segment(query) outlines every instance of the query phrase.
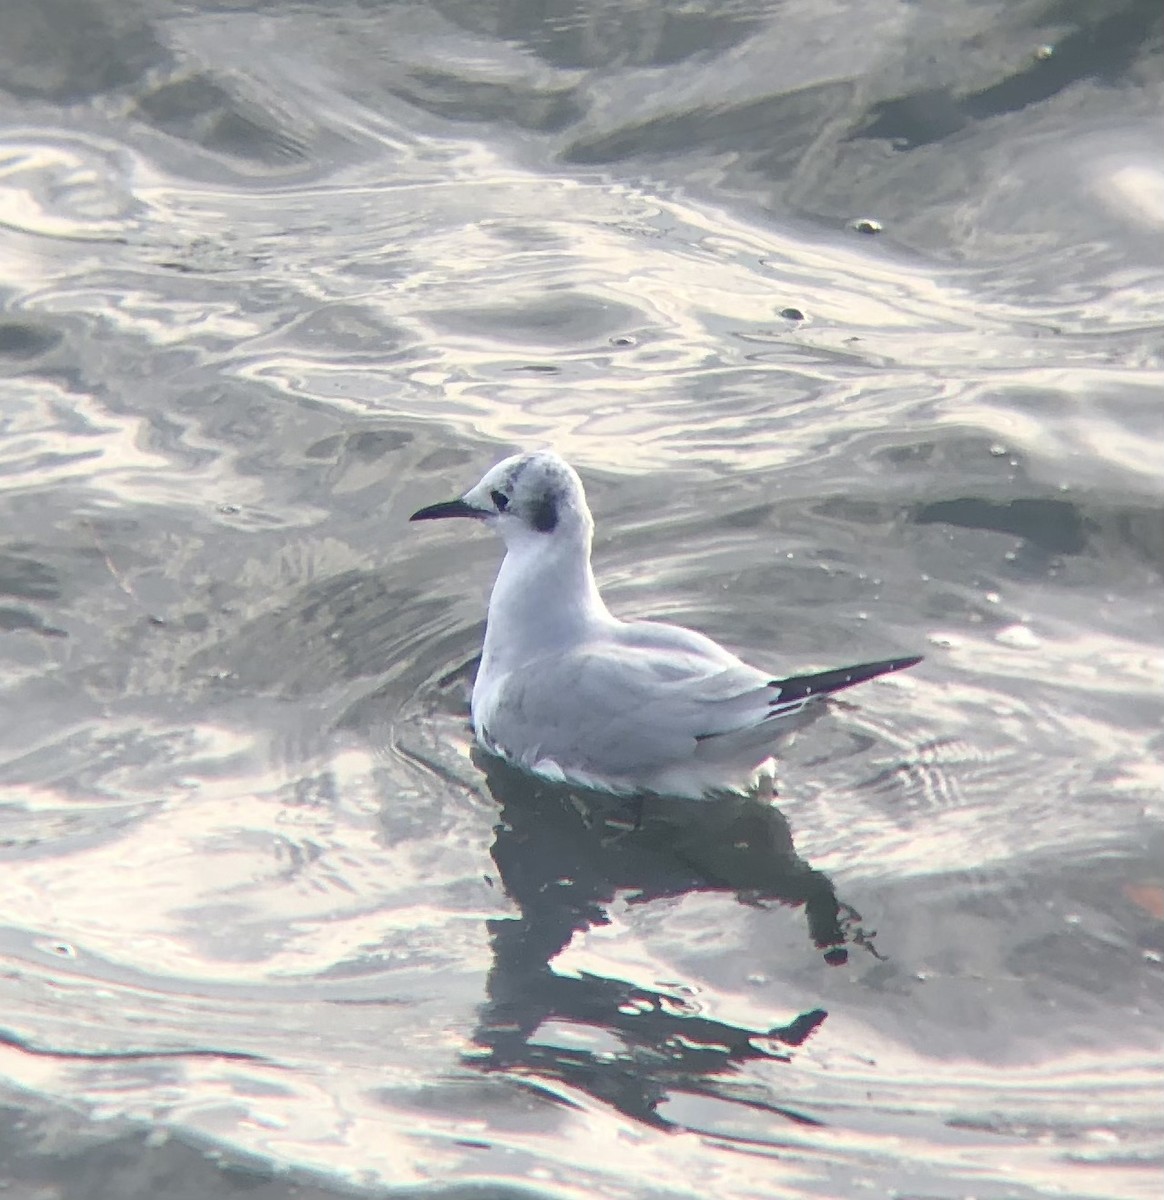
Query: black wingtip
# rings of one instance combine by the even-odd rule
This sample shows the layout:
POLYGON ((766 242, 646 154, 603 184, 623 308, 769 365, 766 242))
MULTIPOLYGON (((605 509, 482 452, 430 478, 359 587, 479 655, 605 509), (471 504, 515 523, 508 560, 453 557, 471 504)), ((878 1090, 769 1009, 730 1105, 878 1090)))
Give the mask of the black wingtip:
POLYGON ((919 655, 862 664, 811 674, 770 681, 770 686, 780 690, 770 703, 774 705, 782 705, 820 695, 825 695, 866 681, 885 674, 909 668, 921 662, 924 657, 919 655))

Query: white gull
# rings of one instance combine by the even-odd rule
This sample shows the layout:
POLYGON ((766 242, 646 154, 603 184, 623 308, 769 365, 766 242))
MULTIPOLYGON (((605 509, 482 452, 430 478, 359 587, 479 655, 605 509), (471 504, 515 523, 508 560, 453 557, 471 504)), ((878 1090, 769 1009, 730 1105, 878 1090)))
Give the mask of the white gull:
POLYGON ((705 635, 679 626, 647 620, 622 621, 610 613, 600 595, 590 563, 593 522, 577 472, 551 451, 516 454, 497 464, 461 498, 425 507, 412 515, 414 521, 456 517, 481 519, 502 536, 507 550, 491 595, 483 652, 472 695, 472 723, 477 741, 487 750, 544 777, 609 791, 697 798, 719 791, 746 791, 773 777, 773 743, 820 712, 829 693, 918 663, 916 655, 780 679, 750 666, 705 635))

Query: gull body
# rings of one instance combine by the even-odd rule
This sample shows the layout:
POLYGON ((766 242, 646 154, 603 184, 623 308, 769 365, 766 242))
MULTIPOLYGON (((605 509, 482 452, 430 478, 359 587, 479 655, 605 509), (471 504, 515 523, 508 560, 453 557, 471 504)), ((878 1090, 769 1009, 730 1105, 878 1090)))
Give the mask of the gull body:
POLYGON ((413 521, 457 517, 481 520, 502 536, 507 550, 491 594, 482 656, 472 695, 472 725, 482 747, 544 777, 610 791, 698 798, 719 791, 748 791, 773 771, 772 748, 781 737, 819 714, 826 694, 921 661, 918 657, 899 658, 781 679, 750 666, 707 636, 680 626, 647 620, 623 621, 607 610, 590 566, 593 523, 580 478, 560 456, 545 450, 505 458, 460 498, 423 508, 411 516, 413 521))

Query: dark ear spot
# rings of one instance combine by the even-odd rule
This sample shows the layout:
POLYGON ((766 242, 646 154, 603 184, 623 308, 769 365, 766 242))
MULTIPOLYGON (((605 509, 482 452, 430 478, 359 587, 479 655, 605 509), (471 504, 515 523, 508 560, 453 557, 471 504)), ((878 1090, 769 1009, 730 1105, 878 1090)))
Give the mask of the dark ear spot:
POLYGON ((551 494, 540 498, 531 515, 532 526, 537 532, 548 533, 555 529, 558 522, 558 511, 556 499, 551 494))

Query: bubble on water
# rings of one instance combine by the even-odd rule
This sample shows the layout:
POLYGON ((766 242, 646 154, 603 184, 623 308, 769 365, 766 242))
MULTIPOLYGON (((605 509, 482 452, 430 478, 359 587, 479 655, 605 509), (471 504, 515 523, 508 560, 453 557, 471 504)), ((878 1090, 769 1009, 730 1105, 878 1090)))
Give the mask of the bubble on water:
POLYGON ((998 631, 995 635, 995 640, 1002 645, 1017 649, 1038 649, 1041 645, 1041 639, 1024 624, 1013 624, 998 631))
POLYGON ((953 649, 961 646, 962 640, 954 634, 937 632, 927 635, 927 641, 931 644, 939 648, 946 649, 953 649))
POLYGON ((1038 61, 1044 61, 1052 57, 1054 53, 1054 46, 1045 42, 1034 49, 1033 57, 1038 61))
POLYGON ((633 347, 637 345, 637 339, 630 335, 616 335, 609 338, 609 343, 613 346, 621 348, 633 347))
POLYGON ((805 314, 799 308, 793 307, 788 307, 781 309, 779 315, 787 320, 799 322, 805 320, 805 314))
POLYGON ((873 235, 881 233, 883 228, 880 222, 873 218, 865 217, 854 219, 850 224, 852 229, 860 233, 867 235, 873 235))
POLYGON ((662 1013, 678 1017, 697 1015, 701 1010, 701 1005, 693 1001, 684 999, 680 997, 663 995, 658 998, 658 1008, 662 1013))
POLYGON ((287 1121, 272 1114, 253 1112, 246 1119, 249 1124, 262 1129, 277 1130, 282 1130, 288 1127, 287 1121))
POLYGON ((73 959, 77 958, 77 949, 70 943, 63 941, 45 941, 37 943, 37 947, 44 952, 59 958, 73 959))
POLYGON ((1001 597, 999 593, 993 591, 985 593, 985 597, 986 601, 991 604, 997 604, 1001 602, 1001 597))
POLYGON ((1008 452, 1007 447, 1000 443, 994 443, 990 445, 989 450, 990 455, 994 457, 1004 457, 1008 452))

